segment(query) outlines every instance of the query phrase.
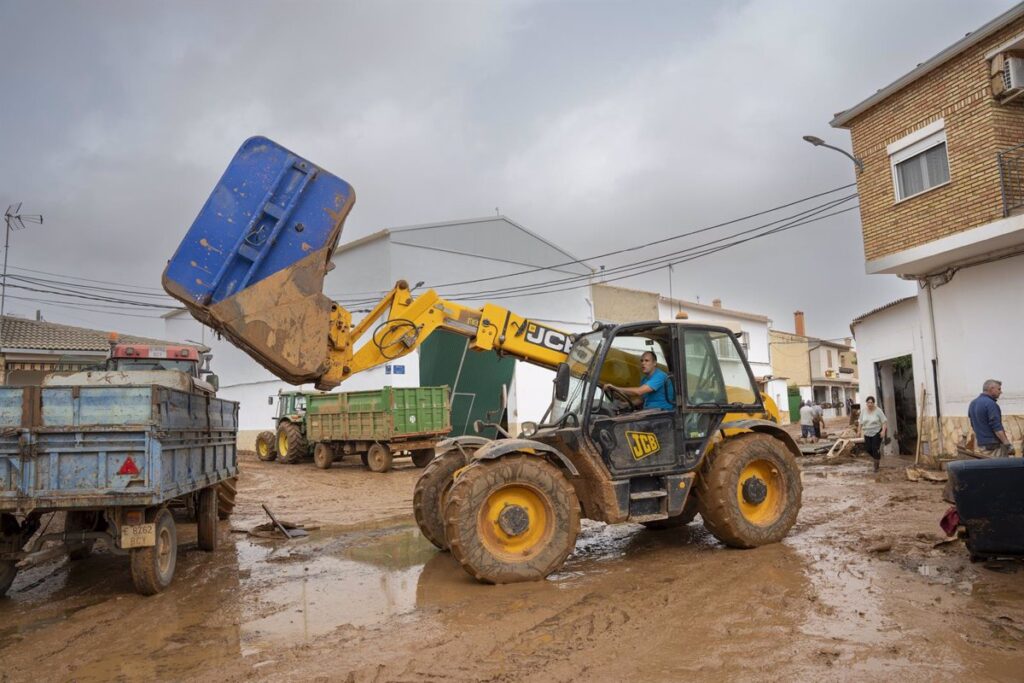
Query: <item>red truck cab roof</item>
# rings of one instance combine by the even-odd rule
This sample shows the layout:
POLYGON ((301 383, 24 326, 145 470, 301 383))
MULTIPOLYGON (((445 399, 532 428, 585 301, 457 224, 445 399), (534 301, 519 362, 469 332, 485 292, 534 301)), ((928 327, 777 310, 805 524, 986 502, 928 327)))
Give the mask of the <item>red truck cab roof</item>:
POLYGON ((113 345, 110 358, 125 358, 129 359, 144 358, 178 360, 200 362, 198 350, 192 346, 176 345, 159 346, 144 344, 134 344, 121 343, 113 345))

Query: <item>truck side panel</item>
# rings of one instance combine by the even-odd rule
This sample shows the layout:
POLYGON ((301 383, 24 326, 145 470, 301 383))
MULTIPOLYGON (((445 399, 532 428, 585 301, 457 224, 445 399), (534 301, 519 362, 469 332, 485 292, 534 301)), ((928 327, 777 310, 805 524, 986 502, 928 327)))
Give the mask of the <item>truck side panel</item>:
POLYGON ((356 440, 390 441, 444 435, 451 431, 450 410, 447 387, 400 388, 385 387, 378 391, 368 391, 310 395, 307 400, 307 421, 308 435, 311 441, 333 441, 356 440))

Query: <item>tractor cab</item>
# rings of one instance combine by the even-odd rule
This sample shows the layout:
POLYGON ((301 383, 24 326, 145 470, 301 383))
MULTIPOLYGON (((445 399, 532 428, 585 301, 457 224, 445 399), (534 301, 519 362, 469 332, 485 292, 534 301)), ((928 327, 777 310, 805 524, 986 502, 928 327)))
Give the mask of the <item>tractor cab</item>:
MULTIPOLYGON (((278 409, 275 418, 278 422, 282 419, 287 419, 293 422, 301 422, 304 418, 306 411, 306 393, 302 392, 279 392, 277 397, 278 401, 278 409)), ((274 400, 274 396, 270 396, 268 402, 272 404, 274 400)))
MULTIPOLYGON (((614 478, 695 471, 711 438, 725 420, 760 417, 766 410, 740 345, 731 331, 723 327, 686 323, 645 322, 603 327, 577 337, 566 364, 562 366, 545 427, 579 427, 580 437, 598 453, 614 478), (648 372, 668 375, 657 391, 649 393, 646 408, 642 397, 631 396, 613 387, 639 387, 645 378, 641 358, 648 352, 653 353, 655 369, 648 372)), ((543 439, 541 430, 533 437, 543 439)))

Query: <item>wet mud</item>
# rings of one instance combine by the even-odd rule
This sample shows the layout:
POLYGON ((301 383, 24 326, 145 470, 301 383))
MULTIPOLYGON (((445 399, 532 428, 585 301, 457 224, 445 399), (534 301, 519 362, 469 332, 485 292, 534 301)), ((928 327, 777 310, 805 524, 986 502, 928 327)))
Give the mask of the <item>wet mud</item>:
POLYGON ((179 565, 174 583, 163 595, 146 598, 134 594, 126 560, 101 551, 81 562, 56 561, 19 574, 8 598, 0 600, 0 680, 339 680, 343 681, 810 680, 1020 680, 1024 662, 1024 566, 1014 562, 971 564, 961 543, 942 544, 937 522, 946 508, 939 485, 905 481, 905 460, 887 459, 876 476, 863 459, 836 465, 804 462, 804 506, 795 529, 783 543, 748 551, 725 549, 697 522, 682 530, 654 532, 632 524, 612 526, 588 522, 564 569, 543 582, 505 586, 480 586, 421 536, 411 519, 412 488, 420 470, 407 465, 381 476, 346 461, 325 472, 307 464, 262 463, 247 455, 243 462, 236 515, 221 527, 221 547, 212 555, 195 549, 193 526, 181 521, 179 565), (264 521, 262 502, 283 519, 316 527, 307 538, 287 542, 255 538, 244 531, 264 521))

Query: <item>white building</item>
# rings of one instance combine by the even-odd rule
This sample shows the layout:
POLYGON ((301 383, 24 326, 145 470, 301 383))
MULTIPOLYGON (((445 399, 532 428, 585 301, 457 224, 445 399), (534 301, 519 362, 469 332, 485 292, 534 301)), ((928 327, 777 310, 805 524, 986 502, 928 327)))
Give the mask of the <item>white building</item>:
MULTIPOLYGON (((571 333, 589 329, 593 319, 587 291, 592 270, 571 254, 504 216, 385 229, 338 247, 332 260, 335 266, 325 277, 325 294, 352 311, 355 322, 401 279, 413 286, 422 282, 419 292, 432 287, 444 297, 464 305, 479 306, 491 301, 536 321, 571 333), (556 280, 565 282, 552 288, 564 290, 546 294, 529 286, 556 280)), ((552 371, 492 354, 466 352, 466 339, 446 333, 436 333, 418 351, 347 380, 337 391, 375 389, 385 386, 449 385, 453 390, 452 411, 456 434, 471 428, 472 421, 499 407, 502 383, 509 387, 509 412, 506 419, 513 430, 523 421, 540 419, 550 402, 552 371)), ((240 401, 241 443, 270 427, 275 409, 266 399, 280 390, 292 389, 228 342, 216 339, 184 311, 166 315, 166 333, 170 338, 193 339, 211 347, 223 397, 240 401)))

